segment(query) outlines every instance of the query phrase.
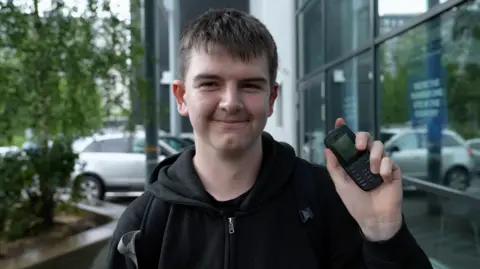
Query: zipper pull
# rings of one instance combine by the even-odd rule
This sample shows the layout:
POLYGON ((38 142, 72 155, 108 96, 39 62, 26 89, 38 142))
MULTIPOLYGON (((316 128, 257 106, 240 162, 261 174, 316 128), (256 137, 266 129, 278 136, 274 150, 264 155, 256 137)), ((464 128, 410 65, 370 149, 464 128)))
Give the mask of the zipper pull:
POLYGON ((229 217, 228 220, 228 228, 229 234, 231 234, 235 233, 235 218, 233 217, 229 217))

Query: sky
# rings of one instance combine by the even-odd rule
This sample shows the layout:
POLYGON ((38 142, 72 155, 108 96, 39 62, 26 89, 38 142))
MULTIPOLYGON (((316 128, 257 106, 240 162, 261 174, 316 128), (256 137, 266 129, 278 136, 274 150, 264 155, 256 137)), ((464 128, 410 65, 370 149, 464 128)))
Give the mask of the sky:
MULTIPOLYGON (((378 0, 378 5, 379 15, 382 16, 385 14, 414 14, 423 13, 427 11, 427 6, 428 0, 378 0)), ((447 0, 441 0, 438 2, 442 3, 447 0)), ((351 0, 354 1, 356 0, 351 0)))

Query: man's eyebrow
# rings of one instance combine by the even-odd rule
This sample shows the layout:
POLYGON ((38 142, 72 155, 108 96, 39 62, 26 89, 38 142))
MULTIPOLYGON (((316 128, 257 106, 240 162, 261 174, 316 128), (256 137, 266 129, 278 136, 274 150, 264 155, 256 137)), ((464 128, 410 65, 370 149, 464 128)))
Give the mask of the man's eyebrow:
MULTIPOLYGON (((194 76, 193 80, 195 81, 211 79, 220 79, 221 77, 217 75, 213 74, 205 73, 201 73, 194 76)), ((249 83, 268 83, 268 81, 266 78, 262 77, 248 77, 240 80, 244 83, 246 82, 249 83)))
POLYGON ((246 78, 241 80, 242 82, 259 83, 268 83, 267 79, 263 77, 253 77, 249 78, 246 78))
POLYGON ((196 81, 206 79, 217 79, 221 78, 217 75, 205 73, 201 73, 194 76, 193 80, 196 81))

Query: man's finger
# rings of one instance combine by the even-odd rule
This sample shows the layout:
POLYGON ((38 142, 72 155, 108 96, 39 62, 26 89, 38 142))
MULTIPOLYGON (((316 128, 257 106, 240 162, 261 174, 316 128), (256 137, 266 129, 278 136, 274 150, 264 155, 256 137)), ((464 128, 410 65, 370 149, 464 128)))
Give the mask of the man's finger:
POLYGON ((355 143, 357 150, 361 151, 372 148, 371 147, 371 141, 370 136, 368 132, 359 132, 356 134, 355 141, 356 139, 355 143))
POLYGON ((394 162, 392 160, 392 180, 401 180, 402 175, 400 167, 394 162))
POLYGON ((385 182, 389 182, 393 180, 393 163, 391 159, 387 157, 383 157, 385 158, 382 158, 380 167, 379 171, 380 175, 385 182))
MULTIPOLYGON (((383 165, 382 160, 384 156, 384 148, 383 144, 379 141, 374 141, 372 146, 370 149, 370 168, 372 172, 372 173, 376 174, 380 173, 381 169, 381 165, 383 165)), ((391 166, 389 167, 390 171, 391 171, 391 166)))
POLYGON ((335 128, 337 128, 341 126, 341 125, 345 125, 345 122, 343 118, 337 118, 335 122, 335 128))
POLYGON ((329 173, 332 178, 332 179, 336 180, 340 178, 344 175, 344 172, 336 157, 330 149, 325 149, 326 166, 329 173))

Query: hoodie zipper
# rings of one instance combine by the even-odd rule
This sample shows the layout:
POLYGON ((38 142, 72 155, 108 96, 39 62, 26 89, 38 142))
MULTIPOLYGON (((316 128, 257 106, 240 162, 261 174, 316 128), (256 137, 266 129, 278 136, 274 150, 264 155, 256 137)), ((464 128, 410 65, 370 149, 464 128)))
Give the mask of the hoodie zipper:
POLYGON ((226 234, 226 241, 225 254, 225 258, 224 269, 234 269, 235 255, 235 217, 231 216, 230 216, 226 218, 226 227, 227 225, 226 234))

